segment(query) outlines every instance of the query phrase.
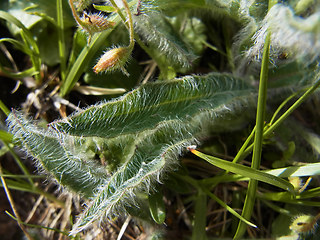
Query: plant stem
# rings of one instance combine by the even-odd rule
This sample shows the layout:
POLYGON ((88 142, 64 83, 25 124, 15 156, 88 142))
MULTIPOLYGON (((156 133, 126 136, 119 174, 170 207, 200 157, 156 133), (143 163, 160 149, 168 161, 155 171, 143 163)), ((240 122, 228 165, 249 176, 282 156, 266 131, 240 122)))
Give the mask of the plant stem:
MULTIPOLYGON (((292 113, 295 110, 311 95, 313 94, 315 90, 320 87, 320 74, 319 74, 315 77, 318 78, 313 86, 308 89, 284 114, 282 114, 280 118, 273 123, 270 127, 265 130, 263 136, 265 138, 272 134, 275 130, 278 127, 282 124, 284 120, 288 118, 292 113)), ((251 144, 243 153, 240 159, 241 160, 245 158, 252 150, 253 148, 253 144, 251 144)))
MULTIPOLYGON (((256 119, 256 126, 254 140, 252 161, 251 168, 255 169, 259 169, 261 160, 264 125, 267 94, 268 68, 269 60, 270 38, 270 33, 268 30, 264 45, 262 63, 260 75, 259 95, 258 100, 257 112, 256 119)), ((247 192, 243 209, 242 215, 245 219, 250 220, 254 206, 255 202, 257 186, 258 186, 258 181, 250 178, 249 182, 247 192)), ((241 220, 238 225, 237 230, 235 234, 234 239, 238 239, 242 237, 246 230, 247 225, 241 220)))
MULTIPOLYGON (((166 67, 162 64, 161 63, 158 56, 157 56, 143 43, 138 35, 134 33, 133 28, 132 26, 132 30, 128 30, 131 31, 132 31, 133 35, 133 37, 131 37, 131 32, 130 33, 130 41, 129 48, 133 43, 133 38, 134 38, 141 48, 156 62, 161 72, 165 71, 166 67)), ((111 3, 116 10, 118 14, 129 29, 128 23, 127 25, 126 23, 126 19, 120 9, 114 1, 115 0, 110 0, 111 3)))
POLYGON ((243 159, 243 157, 242 159, 243 154, 247 148, 248 145, 251 141, 254 136, 255 131, 256 127, 253 128, 255 129, 253 129, 243 145, 242 146, 235 157, 232 162, 234 163, 238 163, 239 161, 243 159))
POLYGON ((289 115, 296 109, 312 94, 313 94, 316 89, 320 87, 320 74, 318 74, 317 77, 318 78, 315 84, 306 91, 290 108, 273 124, 265 131, 264 136, 266 137, 272 133, 289 115))
POLYGON ((79 25, 85 29, 86 29, 85 25, 84 25, 79 17, 77 12, 74 6, 73 1, 74 0, 69 0, 69 4, 74 18, 79 25))
POLYGON ((134 45, 134 32, 133 23, 132 14, 130 10, 129 6, 126 0, 122 0, 124 6, 127 13, 128 20, 128 24, 130 37, 130 43, 128 47, 131 49, 133 49, 134 45))
POLYGON ((194 211, 195 211, 194 221, 192 235, 191 240, 206 240, 207 238, 205 228, 206 230, 206 225, 207 205, 207 195, 200 189, 197 194, 195 201, 195 207, 194 211))
POLYGON ((128 19, 128 23, 126 18, 121 11, 121 10, 118 6, 114 0, 110 0, 111 3, 122 20, 129 30, 129 35, 130 39, 128 48, 132 50, 134 46, 134 32, 133 23, 132 14, 130 10, 130 8, 126 0, 122 0, 122 2, 126 11, 128 19))
POLYGON ((66 52, 65 43, 64 28, 63 9, 62 4, 62 0, 57 0, 56 4, 57 12, 57 21, 58 31, 59 43, 58 41, 59 47, 60 67, 61 77, 62 83, 65 79, 66 75, 66 52))
POLYGON ((280 104, 280 105, 274 113, 269 123, 268 124, 269 126, 273 125, 273 123, 275 120, 277 116, 281 110, 291 99, 295 97, 299 94, 300 94, 300 91, 299 91, 297 92, 296 92, 291 95, 280 104))

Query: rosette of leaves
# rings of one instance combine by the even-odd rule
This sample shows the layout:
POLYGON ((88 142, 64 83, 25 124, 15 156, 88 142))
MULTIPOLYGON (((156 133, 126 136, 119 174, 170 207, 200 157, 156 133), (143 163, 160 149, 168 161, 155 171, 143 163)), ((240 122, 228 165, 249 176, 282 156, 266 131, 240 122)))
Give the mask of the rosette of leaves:
POLYGON ((14 135, 15 140, 25 149, 28 154, 34 157, 40 168, 45 170, 62 186, 84 197, 89 201, 88 206, 78 218, 71 233, 74 234, 86 228, 94 221, 125 214, 127 206, 131 206, 136 203, 138 192, 147 190, 162 178, 163 174, 178 164, 178 156, 187 151, 187 145, 196 144, 213 131, 237 128, 245 123, 247 110, 255 106, 256 90, 245 81, 227 74, 216 73, 203 76, 189 76, 169 81, 161 81, 143 85, 121 97, 107 102, 103 102, 73 114, 69 117, 49 124, 47 129, 39 128, 35 122, 27 119, 19 112, 13 111, 8 118, 8 128, 14 135))

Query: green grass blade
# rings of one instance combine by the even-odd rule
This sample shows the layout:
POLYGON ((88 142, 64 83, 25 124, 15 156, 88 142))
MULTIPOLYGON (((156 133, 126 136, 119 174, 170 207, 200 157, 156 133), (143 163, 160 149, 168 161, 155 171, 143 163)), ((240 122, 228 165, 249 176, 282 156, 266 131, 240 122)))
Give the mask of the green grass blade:
POLYGON ((320 202, 316 200, 312 201, 298 199, 294 199, 290 198, 289 197, 285 195, 281 196, 275 194, 275 195, 272 194, 268 195, 264 195, 258 194, 257 197, 261 199, 272 201, 282 202, 290 204, 294 204, 303 206, 307 206, 320 207, 320 202))
MULTIPOLYGON (((305 92, 294 104, 290 106, 288 110, 284 113, 270 126, 265 130, 264 134, 264 138, 266 138, 272 134, 292 113, 304 102, 320 87, 320 75, 318 71, 317 73, 314 77, 314 84, 310 87, 305 92)), ((243 156, 247 156, 252 150, 253 148, 253 144, 252 144, 244 151, 243 156)))
POLYGON ((100 49, 101 45, 105 42, 105 40, 111 32, 111 30, 107 30, 103 32, 96 35, 92 37, 90 45, 85 47, 81 52, 72 66, 66 77, 65 81, 63 82, 61 86, 60 95, 63 96, 67 95, 71 90, 84 72, 87 68, 87 66, 91 64, 91 61, 96 52, 100 49))
MULTIPOLYGON (((24 181, 18 181, 10 179, 6 179, 6 183, 9 189, 25 192, 28 192, 40 195, 42 195, 51 201, 62 207, 64 207, 64 203, 56 198, 56 197, 45 191, 44 191, 37 187, 33 184, 28 183, 24 181)), ((32 176, 28 175, 29 176, 25 176, 28 178, 32 176)), ((1 183, 0 182, 0 186, 3 187, 1 183)))
POLYGON ((12 15, 4 11, 0 11, 0 18, 4 19, 4 20, 8 21, 13 24, 17 26, 17 27, 22 29, 23 31, 27 32, 27 36, 28 34, 31 38, 31 32, 16 18, 12 15))
POLYGON ((25 49, 30 49, 33 53, 29 55, 33 66, 38 73, 36 76, 37 81, 39 84, 40 78, 40 74, 41 62, 39 50, 38 46, 36 42, 33 38, 31 32, 16 18, 10 14, 6 12, 2 11, 0 11, 0 18, 1 18, 15 25, 21 29, 21 36, 25 44, 25 49))
POLYGON ((4 103, 0 100, 0 108, 5 115, 8 116, 10 113, 10 111, 4 103))
MULTIPOLYGON (((39 194, 38 189, 35 188, 34 185, 24 181, 23 182, 10 179, 6 179, 6 183, 9 189, 16 190, 24 192, 27 192, 39 194)), ((2 187, 2 184, 0 183, 1 184, 0 186, 2 187)), ((30 176, 29 174, 28 176, 30 176)))
POLYGON ((240 219, 240 220, 244 222, 248 225, 252 227, 258 228, 257 227, 257 226, 244 218, 232 208, 225 203, 225 202, 220 199, 215 195, 209 191, 205 189, 206 190, 204 190, 206 194, 220 205, 226 209, 232 214, 236 217, 240 219))
POLYGON ((35 69, 36 68, 32 67, 26 70, 19 72, 13 72, 9 71, 4 68, 3 68, 0 66, 1 71, 6 75, 9 77, 18 79, 21 78, 34 76, 38 74, 39 72, 35 70, 35 69))
MULTIPOLYGON (((261 170, 262 172, 282 178, 294 177, 298 177, 315 176, 320 175, 320 163, 311 163, 301 166, 291 166, 283 168, 274 169, 268 170, 261 170)), ((212 187, 220 183, 230 182, 241 181, 248 181, 249 179, 248 177, 239 175, 240 174, 229 175, 225 175, 224 173, 224 175, 212 177, 213 178, 208 178, 201 180, 201 183, 207 186, 211 186, 212 187)))
POLYGON ((15 179, 22 178, 46 178, 46 176, 42 175, 43 176, 39 175, 23 175, 7 174, 0 174, 0 176, 8 178, 17 178, 15 179))
POLYGON ((309 163, 311 164, 307 164, 300 166, 291 166, 283 168, 269 170, 265 170, 265 172, 270 174, 284 178, 291 177, 298 177, 313 176, 320 175, 320 163, 309 163))
POLYGON ((280 192, 274 193, 276 192, 261 193, 260 196, 270 200, 277 201, 283 201, 285 202, 287 200, 298 200, 312 198, 317 198, 320 194, 320 187, 315 187, 317 188, 310 189, 303 192, 296 196, 295 199, 292 199, 292 195, 290 193, 286 192, 280 192))
POLYGON ((7 132, 8 131, 0 130, 0 140, 1 140, 8 143, 12 142, 13 136, 12 134, 7 132))
MULTIPOLYGON (((39 73, 34 66, 26 70, 24 70, 20 72, 14 72, 7 70, 2 66, 0 66, 0 70, 5 74, 10 77, 15 78, 21 78, 25 77, 32 76, 39 74, 39 73)), ((9 38, 1 38, 0 41, 0 43, 5 42, 7 42, 13 45, 13 47, 25 53, 31 57, 35 54, 34 53, 29 47, 17 40, 9 38)))
POLYGON ((195 150, 191 150, 191 152, 215 166, 234 173, 256 180, 264 182, 283 189, 287 191, 289 191, 294 194, 294 188, 291 183, 281 178, 275 176, 256 169, 251 168, 243 165, 237 164, 224 160, 211 156, 207 155, 195 150))
MULTIPOLYGON (((257 108, 256 121, 254 141, 253 152, 251 167, 253 169, 259 169, 260 166, 263 140, 264 126, 266 106, 267 94, 268 72, 270 44, 270 32, 267 32, 267 35, 265 39, 263 51, 263 56, 261 66, 259 86, 259 92, 257 108)), ((258 181, 255 179, 250 179, 249 182, 243 209, 242 214, 245 219, 250 219, 252 214, 255 203, 255 197, 258 185, 258 181)), ((242 237, 246 230, 246 226, 244 222, 240 221, 235 234, 234 239, 238 239, 242 237)), ((273 0, 269 0, 269 10, 273 5, 273 0)))
MULTIPOLYGON (((60 233, 66 236, 70 235, 67 233, 69 232, 65 232, 55 228, 52 228, 39 225, 24 223, 26 222, 19 222, 22 224, 28 227, 35 228, 50 230, 54 231, 58 233, 60 233)), ((17 218, 15 217, 7 211, 5 211, 7 215, 8 215, 13 219, 17 221, 17 218)), ((72 237, 71 239, 73 239, 72 237)))
POLYGON ((2 38, 1 37, 0 42, 7 42, 12 44, 16 49, 21 51, 29 55, 32 55, 32 51, 29 47, 17 40, 10 38, 2 38))
POLYGON ((57 26, 59 42, 58 43, 59 49, 60 65, 60 69, 62 82, 63 82, 66 76, 66 53, 67 55, 66 48, 64 32, 65 30, 64 26, 63 11, 62 0, 58 0, 56 1, 57 17, 57 26))
POLYGON ((199 191, 196 197, 195 202, 195 208, 194 223, 191 240, 205 240, 207 239, 206 232, 206 226, 207 206, 207 195, 201 191, 199 191))

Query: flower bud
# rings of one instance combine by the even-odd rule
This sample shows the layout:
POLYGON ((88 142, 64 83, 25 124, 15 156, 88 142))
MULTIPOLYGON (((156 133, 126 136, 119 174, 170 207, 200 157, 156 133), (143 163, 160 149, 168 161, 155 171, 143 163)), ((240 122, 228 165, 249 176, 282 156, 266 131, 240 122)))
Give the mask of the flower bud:
POLYGON ((101 14, 88 14, 84 13, 82 17, 81 16, 82 27, 91 35, 97 32, 100 32, 113 27, 115 26, 115 22, 109 21, 101 14))
POLYGON ((317 226, 317 218, 319 218, 318 216, 316 217, 309 215, 302 215, 297 217, 296 217, 290 226, 290 229, 299 234, 309 234, 313 232, 317 226))
POLYGON ((97 64, 93 68, 95 73, 106 72, 110 72, 118 69, 122 70, 122 72, 128 76, 129 75, 127 71, 125 70, 124 66, 128 60, 130 56, 131 52, 131 49, 127 47, 117 47, 119 48, 114 48, 110 50, 105 52, 100 58, 97 64))

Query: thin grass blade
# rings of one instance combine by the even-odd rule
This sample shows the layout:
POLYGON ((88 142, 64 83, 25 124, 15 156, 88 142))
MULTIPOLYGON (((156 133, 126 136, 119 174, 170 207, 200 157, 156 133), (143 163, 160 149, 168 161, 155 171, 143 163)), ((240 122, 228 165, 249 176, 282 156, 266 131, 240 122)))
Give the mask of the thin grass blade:
POLYGON ((256 180, 264 182, 280 188, 290 192, 294 194, 294 188, 291 183, 279 177, 266 173, 265 172, 248 167, 244 166, 240 164, 237 164, 224 160, 208 155, 202 153, 196 150, 192 149, 191 148, 191 152, 197 156, 205 160, 213 165, 228 171, 256 180))

